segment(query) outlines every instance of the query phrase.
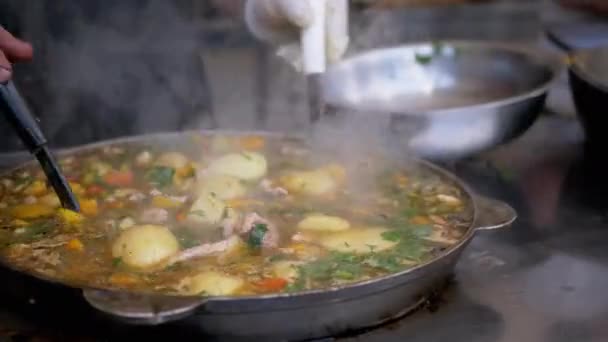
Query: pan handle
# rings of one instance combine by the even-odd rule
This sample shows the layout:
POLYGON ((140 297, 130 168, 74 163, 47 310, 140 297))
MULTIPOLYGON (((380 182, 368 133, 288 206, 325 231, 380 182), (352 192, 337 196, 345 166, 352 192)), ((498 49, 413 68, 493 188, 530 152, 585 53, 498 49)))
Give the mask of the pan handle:
POLYGON ((474 230, 491 230, 509 227, 517 218, 517 213, 511 206, 503 202, 480 195, 475 195, 474 198, 476 212, 476 216, 474 226, 474 230))
POLYGON ((94 308, 120 321, 132 324, 143 325, 157 325, 182 319, 191 315, 195 312, 197 308, 206 303, 207 299, 202 297, 185 297, 154 295, 92 289, 83 289, 83 295, 86 301, 94 308))

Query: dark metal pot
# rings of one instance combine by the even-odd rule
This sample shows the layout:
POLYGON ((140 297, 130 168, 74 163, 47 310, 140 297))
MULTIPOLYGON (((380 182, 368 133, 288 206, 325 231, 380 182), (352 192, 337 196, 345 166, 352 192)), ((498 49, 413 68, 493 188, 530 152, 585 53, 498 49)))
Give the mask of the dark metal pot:
POLYGON ((581 50, 572 53, 570 59, 571 63, 569 73, 570 85, 578 115, 585 131, 587 140, 592 143, 608 141, 608 137, 605 132, 606 127, 608 127, 608 113, 605 108, 608 104, 608 46, 581 50))
MULTIPOLYGON (((422 161, 413 161, 430 172, 459 187, 465 195, 472 212, 473 221, 461 241, 433 259, 410 269, 383 277, 345 286, 292 294, 280 294, 234 298, 228 297, 187 297, 147 295, 87 288, 81 289, 85 299, 91 306, 117 320, 134 325, 156 325, 172 322, 209 335, 251 339, 298 340, 337 335, 348 331, 371 327, 401 316, 415 309, 443 284, 451 274, 461 253, 477 232, 509 226, 517 218, 514 209, 504 203, 474 194, 454 175, 430 163, 422 161)), ((138 141, 164 141, 179 137, 181 133, 119 139, 81 147, 59 153, 63 155, 111 144, 138 141)), ((53 287, 73 296, 80 289, 70 289, 56 282, 35 277, 38 286, 53 287)), ((20 273, 19 278, 32 278, 20 273)), ((268 136, 279 138, 279 134, 268 136)), ((214 134, 209 131, 201 134, 214 134)), ((239 134, 225 132, 221 134, 239 134)), ((8 268, 12 266, 4 263, 8 268)))
POLYGON ((571 26, 551 28, 547 30, 546 34, 549 40, 558 48, 568 53, 569 75, 570 88, 579 119, 584 129, 587 141, 594 144, 598 142, 602 143, 608 141, 608 137, 605 133, 605 128, 608 124, 608 119, 606 115, 605 106, 608 102, 608 45, 597 39, 600 43, 586 44, 584 48, 577 48, 577 42, 584 39, 585 35, 596 38, 605 36, 606 30, 605 25, 598 26, 590 24, 589 26, 571 26))

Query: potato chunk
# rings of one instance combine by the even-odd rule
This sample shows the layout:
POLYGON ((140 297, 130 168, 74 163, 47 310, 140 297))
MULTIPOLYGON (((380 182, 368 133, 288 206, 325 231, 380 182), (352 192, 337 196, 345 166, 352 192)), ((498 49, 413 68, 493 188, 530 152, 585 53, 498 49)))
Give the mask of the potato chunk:
POLYGON ((344 219, 339 217, 326 215, 322 214, 313 214, 306 217, 298 223, 297 228, 301 230, 315 231, 328 232, 335 232, 342 231, 346 230, 350 228, 350 223, 344 219))
POLYGON ((262 178, 267 173, 267 163, 266 159, 262 154, 254 152, 244 152, 240 153, 227 154, 211 162, 208 169, 209 173, 214 174, 221 174, 234 177, 242 180, 251 181, 262 178))
POLYGON ((116 258, 121 258, 122 262, 131 267, 144 268, 150 267, 156 265, 175 254, 179 251, 179 244, 177 240, 170 230, 164 226, 150 225, 143 225, 139 226, 134 226, 122 232, 114 242, 112 248, 112 255, 116 258))
POLYGON ((329 194, 336 190, 337 183, 329 173, 324 171, 296 171, 283 176, 280 180, 281 185, 286 188, 290 192, 311 195, 322 195, 329 194))
POLYGON ((195 223, 206 224, 215 224, 220 222, 223 218, 226 207, 225 203, 212 193, 204 193, 193 203, 187 215, 188 221, 195 223))
POLYGON ((215 296, 221 296, 234 294, 237 291, 243 286, 244 282, 243 280, 237 277, 223 274, 215 271, 207 271, 194 276, 188 279, 186 283, 185 290, 190 294, 195 294, 215 296))
POLYGON ((189 161, 187 157, 181 153, 175 152, 167 152, 169 153, 164 153, 160 155, 154 164, 157 166, 162 166, 172 168, 176 170, 184 167, 188 165, 189 161))
POLYGON ((196 191, 199 195, 207 193, 215 193, 220 200, 229 200, 242 197, 246 194, 246 188, 241 183, 240 179, 230 176, 217 174, 206 177, 199 182, 196 191))
POLYGON ((363 229, 354 229, 336 233, 322 237, 320 243, 325 247, 331 250, 342 252, 364 253, 368 253, 372 251, 381 251, 389 249, 395 246, 397 242, 385 240, 381 235, 389 230, 382 228, 365 228, 363 229))

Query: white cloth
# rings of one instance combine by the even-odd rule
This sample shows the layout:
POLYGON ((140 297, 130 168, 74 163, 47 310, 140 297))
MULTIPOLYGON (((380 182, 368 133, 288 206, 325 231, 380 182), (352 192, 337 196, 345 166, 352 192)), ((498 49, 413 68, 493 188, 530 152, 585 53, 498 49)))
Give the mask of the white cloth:
MULTIPOLYGON (((250 31, 258 38, 276 47, 277 54, 289 62, 297 68, 300 63, 301 56, 299 42, 301 31, 317 20, 314 16, 309 0, 247 0, 245 7, 245 20, 250 31)), ((326 28, 326 49, 328 63, 339 61, 347 49, 349 40, 347 22, 348 14, 347 6, 337 5, 343 0, 329 0, 327 4, 327 12, 332 14, 329 20, 344 21, 339 23, 327 23, 326 28)))

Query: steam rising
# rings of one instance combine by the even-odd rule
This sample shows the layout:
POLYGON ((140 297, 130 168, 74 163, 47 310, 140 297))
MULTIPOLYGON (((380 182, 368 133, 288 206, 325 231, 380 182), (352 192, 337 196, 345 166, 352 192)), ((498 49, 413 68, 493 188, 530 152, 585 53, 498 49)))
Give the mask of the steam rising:
MULTIPOLYGON (((349 154, 366 151, 384 139, 383 126, 376 120, 356 120, 350 116, 330 118, 311 127, 307 121, 308 115, 305 78, 270 53, 267 71, 261 81, 255 77, 259 65, 255 55, 260 45, 249 36, 250 42, 246 47, 227 48, 228 41, 217 42, 224 48, 219 52, 209 42, 209 28, 214 23, 195 10, 197 1, 93 1, 89 3, 59 0, 52 5, 37 6, 35 12, 56 11, 48 14, 28 15, 26 25, 32 25, 42 17, 48 18, 26 38, 43 48, 43 54, 38 53, 34 62, 44 71, 45 91, 29 96, 47 137, 54 146, 76 145, 116 137, 162 131, 204 128, 247 129, 259 128, 295 133, 311 133, 317 147, 331 146, 349 154), (266 123, 260 122, 255 105, 258 89, 268 86, 270 95, 265 99, 269 116, 266 123)), ((226 18, 238 27, 238 18, 226 18)), ((31 93, 31 89, 22 86, 22 92, 31 93)), ((248 37, 243 27, 241 34, 248 37)))

